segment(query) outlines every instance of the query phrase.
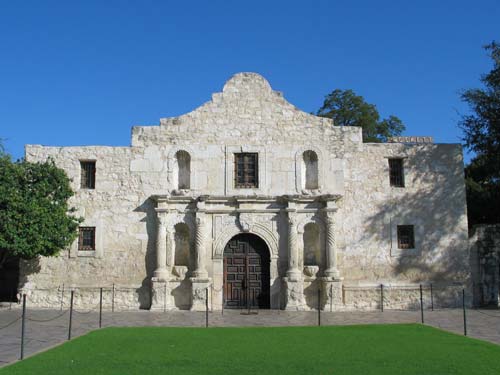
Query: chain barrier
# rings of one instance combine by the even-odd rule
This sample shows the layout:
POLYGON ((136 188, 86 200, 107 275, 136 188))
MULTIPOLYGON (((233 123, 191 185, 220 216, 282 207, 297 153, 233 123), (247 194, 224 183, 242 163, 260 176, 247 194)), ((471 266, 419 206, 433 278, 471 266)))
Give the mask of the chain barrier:
POLYGON ((220 289, 216 289, 213 285, 212 283, 211 287, 212 289, 215 293, 219 293, 222 292, 224 288, 222 286, 220 289))
POLYGON ((27 317, 26 316, 26 320, 34 322, 42 323, 45 322, 49 322, 57 319, 61 317, 66 314, 69 310, 65 310, 64 312, 52 318, 48 319, 35 319, 27 317))
POLYGON ((12 325, 18 321, 22 319, 22 316, 19 316, 18 318, 7 324, 1 327, 0 326, 0 330, 6 329, 7 328, 12 325))
POLYGON ((494 315, 488 314, 482 311, 478 310, 472 310, 475 311, 486 316, 496 318, 500 318, 500 315, 494 315))
POLYGON ((73 308, 73 311, 79 314, 83 315, 88 314, 95 311, 99 308, 100 303, 97 303, 96 305, 89 310, 87 311, 79 311, 75 308, 73 308))

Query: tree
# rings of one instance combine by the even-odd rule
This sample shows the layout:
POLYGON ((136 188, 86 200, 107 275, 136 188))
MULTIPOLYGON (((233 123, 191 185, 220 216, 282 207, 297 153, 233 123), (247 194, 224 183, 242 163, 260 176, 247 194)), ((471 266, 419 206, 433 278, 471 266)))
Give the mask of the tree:
POLYGON ((73 209, 69 209, 67 201, 73 195, 67 175, 50 160, 43 163, 33 163, 22 160, 15 162, 11 160, 10 156, 0 151, 0 269, 13 258, 32 259, 38 256, 53 256, 58 254, 60 250, 68 246, 77 237, 77 227, 82 219, 72 216, 73 209))
POLYGON ((317 112, 318 116, 330 118, 334 120, 334 124, 340 126, 358 126, 362 127, 363 137, 363 142, 386 142, 389 137, 400 135, 405 130, 405 126, 400 119, 392 115, 382 121, 375 105, 367 103, 362 96, 358 96, 351 90, 344 90, 336 89, 326 96, 322 106, 317 112))
POLYGON ((480 80, 485 87, 465 90, 461 95, 461 99, 469 105, 471 114, 463 115, 459 125, 464 133, 465 146, 476 154, 465 169, 466 177, 468 213, 470 226, 481 223, 500 223, 500 46, 496 41, 484 47, 493 61, 493 69, 488 73, 482 76, 480 80))

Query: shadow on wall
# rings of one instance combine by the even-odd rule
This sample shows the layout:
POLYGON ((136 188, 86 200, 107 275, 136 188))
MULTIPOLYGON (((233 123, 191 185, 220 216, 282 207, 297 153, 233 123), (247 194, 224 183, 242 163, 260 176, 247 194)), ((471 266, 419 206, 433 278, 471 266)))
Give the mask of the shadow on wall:
POLYGON ((417 155, 405 160, 406 183, 404 188, 390 187, 390 200, 377 203, 368 196, 363 197, 376 213, 365 220, 364 225, 365 230, 361 236, 361 243, 370 244, 376 243, 381 244, 380 248, 386 249, 385 255, 392 268, 390 275, 385 269, 387 262, 377 260, 379 266, 374 265, 369 261, 360 267, 366 267, 364 271, 367 279, 383 281, 384 277, 394 277, 403 282, 418 283, 470 283, 470 274, 464 180, 461 154, 453 151, 453 157, 448 153, 439 152, 434 148, 423 156, 417 155), (398 249, 397 229, 398 225, 414 225, 415 244, 414 249, 398 249))
POLYGON ((141 283, 141 287, 136 290, 138 294, 140 306, 141 309, 149 309, 151 305, 151 279, 153 276, 156 264, 156 235, 157 231, 156 226, 156 220, 155 203, 150 197, 139 206, 133 212, 141 212, 145 214, 141 221, 146 223, 147 241, 146 252, 144 260, 144 264, 146 272, 146 276, 141 283))

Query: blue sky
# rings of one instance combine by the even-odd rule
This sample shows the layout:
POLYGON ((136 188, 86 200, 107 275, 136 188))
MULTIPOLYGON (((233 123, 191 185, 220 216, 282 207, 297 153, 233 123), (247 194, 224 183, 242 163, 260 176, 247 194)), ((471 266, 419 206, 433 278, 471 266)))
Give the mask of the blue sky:
POLYGON ((460 115, 468 109, 459 99, 461 89, 479 86, 479 76, 490 70, 492 65, 481 46, 494 40, 500 41, 500 4, 499 0, 453 1, 245 1, 3 1, 0 6, 0 134, 9 153, 18 158, 23 156, 25 144, 64 145, 129 145, 131 125, 158 125, 159 118, 180 115, 208 101, 211 93, 221 91, 224 82, 238 71, 259 72, 294 105, 308 112, 315 111, 321 106, 324 96, 336 88, 351 89, 378 107, 383 116, 393 114, 401 118, 407 126, 406 135, 433 135, 437 142, 460 143, 461 132, 457 125, 460 115))

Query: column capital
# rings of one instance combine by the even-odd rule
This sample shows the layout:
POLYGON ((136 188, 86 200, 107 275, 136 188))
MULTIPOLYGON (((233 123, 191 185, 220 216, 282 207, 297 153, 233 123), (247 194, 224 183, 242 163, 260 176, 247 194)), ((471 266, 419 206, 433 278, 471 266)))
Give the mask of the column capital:
POLYGON ((157 212, 157 216, 158 224, 164 226, 166 226, 168 222, 168 219, 167 212, 157 212))

